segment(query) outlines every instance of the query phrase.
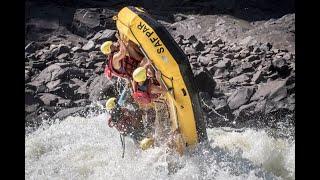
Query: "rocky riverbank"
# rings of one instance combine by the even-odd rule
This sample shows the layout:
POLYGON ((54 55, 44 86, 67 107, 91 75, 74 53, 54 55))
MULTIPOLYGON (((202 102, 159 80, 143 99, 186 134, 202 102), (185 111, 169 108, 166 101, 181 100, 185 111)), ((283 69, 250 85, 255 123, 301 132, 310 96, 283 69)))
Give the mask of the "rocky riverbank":
MULTIPOLYGON (((278 18, 251 22, 228 15, 219 14, 211 15, 195 15, 191 13, 174 13, 171 18, 162 15, 163 11, 153 14, 168 30, 180 46, 188 56, 200 93, 204 112, 209 127, 225 126, 238 127, 276 127, 280 123, 294 125, 295 117, 295 14, 288 14, 278 18)), ((108 7, 98 8, 77 8, 44 3, 26 2, 26 35, 25 58, 25 108, 26 126, 40 125, 43 119, 63 118, 76 113, 84 115, 90 110, 94 110, 89 103, 99 100, 116 93, 115 81, 109 81, 102 73, 106 62, 105 56, 99 50, 100 45, 107 40, 114 40, 115 26, 111 18, 120 8, 121 4, 114 5, 113 8, 108 7), (54 12, 60 12, 57 16, 54 12)))

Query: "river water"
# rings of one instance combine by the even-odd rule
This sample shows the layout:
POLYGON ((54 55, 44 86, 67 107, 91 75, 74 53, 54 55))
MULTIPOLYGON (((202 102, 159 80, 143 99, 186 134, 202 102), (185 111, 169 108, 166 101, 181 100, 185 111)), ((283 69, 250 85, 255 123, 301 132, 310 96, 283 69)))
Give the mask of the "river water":
POLYGON ((172 179, 176 180, 181 179, 191 180, 196 179, 215 179, 219 180, 230 179, 295 179, 295 143, 294 138, 276 138, 267 131, 262 129, 261 130, 247 129, 238 130, 227 128, 219 128, 207 129, 209 141, 209 146, 201 146, 192 152, 188 152, 186 155, 181 157, 177 155, 166 153, 166 147, 157 147, 144 151, 136 148, 133 142, 130 138, 126 138, 125 156, 122 159, 122 148, 118 132, 114 129, 109 128, 106 123, 107 113, 86 118, 78 117, 69 117, 62 121, 58 121, 48 124, 44 123, 41 127, 36 130, 31 132, 27 132, 25 139, 25 179, 64 179, 68 180, 73 179, 131 179, 135 180, 146 179, 172 179))

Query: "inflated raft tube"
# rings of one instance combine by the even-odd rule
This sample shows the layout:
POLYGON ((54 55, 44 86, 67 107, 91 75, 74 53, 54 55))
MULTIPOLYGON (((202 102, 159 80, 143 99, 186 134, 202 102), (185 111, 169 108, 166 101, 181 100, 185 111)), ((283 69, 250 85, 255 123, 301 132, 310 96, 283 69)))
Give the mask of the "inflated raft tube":
POLYGON ((173 90, 171 98, 167 96, 168 101, 175 105, 175 110, 169 110, 175 115, 171 118, 177 118, 172 121, 177 121, 177 125, 182 136, 186 147, 193 146, 200 142, 208 141, 206 128, 200 105, 198 93, 195 87, 193 74, 187 57, 163 25, 159 23, 143 10, 136 7, 129 6, 120 10, 116 18, 116 25, 121 37, 129 39, 138 45, 142 50, 147 58, 151 60, 154 65, 162 74, 162 79, 169 89, 173 90))

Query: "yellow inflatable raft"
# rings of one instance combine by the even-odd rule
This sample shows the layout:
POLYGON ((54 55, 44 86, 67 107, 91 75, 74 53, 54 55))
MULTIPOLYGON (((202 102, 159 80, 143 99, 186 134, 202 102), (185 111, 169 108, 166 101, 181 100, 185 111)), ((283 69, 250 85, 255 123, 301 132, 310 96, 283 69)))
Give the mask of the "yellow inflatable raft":
POLYGON ((159 23, 143 10, 139 8, 130 6, 131 7, 125 7, 119 11, 117 17, 115 17, 116 25, 121 37, 129 39, 138 45, 148 59, 151 60, 156 69, 162 73, 162 79, 168 88, 172 90, 171 93, 167 93, 166 97, 170 110, 170 118, 173 130, 177 130, 181 134, 182 140, 180 138, 180 148, 191 147, 199 143, 207 140, 206 128, 201 109, 197 90, 195 88, 193 74, 187 57, 163 25, 159 23))

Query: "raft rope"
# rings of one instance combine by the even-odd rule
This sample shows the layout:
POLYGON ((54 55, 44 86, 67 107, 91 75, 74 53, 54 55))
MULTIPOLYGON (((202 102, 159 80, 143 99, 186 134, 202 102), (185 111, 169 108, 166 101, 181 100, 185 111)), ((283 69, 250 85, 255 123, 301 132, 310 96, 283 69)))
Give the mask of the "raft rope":
POLYGON ((201 99, 202 103, 209 109, 217 115, 222 118, 226 121, 229 121, 229 119, 224 116, 220 114, 214 109, 209 107, 209 105, 207 105, 203 99, 201 99))
POLYGON ((119 133, 120 135, 120 139, 122 147, 122 158, 124 158, 125 148, 125 136, 120 133, 119 133))

